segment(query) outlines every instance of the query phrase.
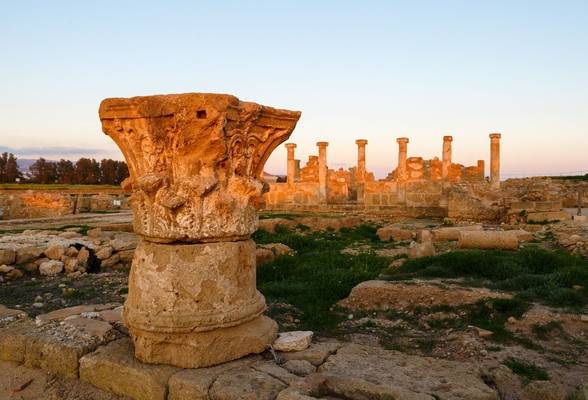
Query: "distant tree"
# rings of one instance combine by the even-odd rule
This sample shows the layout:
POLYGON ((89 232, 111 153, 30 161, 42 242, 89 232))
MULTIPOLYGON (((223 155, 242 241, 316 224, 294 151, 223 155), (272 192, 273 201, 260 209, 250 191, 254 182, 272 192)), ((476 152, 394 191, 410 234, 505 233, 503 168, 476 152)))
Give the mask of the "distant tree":
POLYGON ((22 175, 18 168, 17 159, 14 154, 10 153, 6 162, 5 173, 5 182, 12 183, 16 182, 16 179, 22 177, 22 175))
POLYGON ((74 164, 69 160, 62 159, 56 163, 56 182, 63 184, 72 184, 76 183, 76 177, 74 164))
POLYGON ((8 154, 9 153, 5 152, 0 155, 0 183, 5 183, 6 181, 6 170, 8 158, 8 154))
POLYGON ((129 173, 127 164, 123 161, 117 161, 116 170, 116 175, 115 184, 119 184, 124 180, 129 177, 129 173))
POLYGON ((31 181, 35 183, 47 184, 50 183, 55 183, 56 179, 56 165, 54 162, 48 161, 43 158, 39 158, 38 160, 33 163, 30 167, 31 175, 31 181))
POLYGON ((116 184, 117 174, 117 161, 110 159, 102 159, 100 163, 100 183, 113 185, 116 184))
POLYGON ((81 184, 95 184, 99 183, 100 177, 100 167, 96 160, 92 159, 84 158, 80 158, 75 165, 75 171, 76 183, 81 184))

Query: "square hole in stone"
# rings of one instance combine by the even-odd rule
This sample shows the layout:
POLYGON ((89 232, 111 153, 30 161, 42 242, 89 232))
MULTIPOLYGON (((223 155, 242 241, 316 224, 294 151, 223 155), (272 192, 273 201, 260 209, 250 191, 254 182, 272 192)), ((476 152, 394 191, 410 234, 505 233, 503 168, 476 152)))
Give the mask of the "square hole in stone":
POLYGON ((206 110, 198 110, 196 113, 196 117, 199 119, 206 119, 207 115, 206 110))

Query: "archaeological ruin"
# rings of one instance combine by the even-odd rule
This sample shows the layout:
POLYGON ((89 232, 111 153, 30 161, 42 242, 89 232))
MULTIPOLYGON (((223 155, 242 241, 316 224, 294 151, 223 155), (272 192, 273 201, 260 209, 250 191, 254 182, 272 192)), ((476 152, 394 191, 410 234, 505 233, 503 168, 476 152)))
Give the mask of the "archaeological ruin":
POLYGON ((524 214, 532 219, 555 220, 568 218, 567 214, 561 211, 563 207, 572 207, 576 200, 577 187, 586 185, 566 182, 553 183, 563 189, 556 195, 543 190, 552 183, 550 179, 512 179, 500 182, 500 133, 491 133, 490 137, 490 158, 489 177, 485 175, 485 160, 480 160, 472 167, 453 162, 452 155, 453 136, 443 136, 442 156, 427 160, 417 156, 409 156, 408 148, 409 138, 401 137, 396 139, 398 146, 398 165, 385 179, 376 180, 366 165, 366 147, 369 141, 361 138, 356 141, 358 153, 356 166, 348 169, 329 169, 327 159, 328 142, 317 142, 318 156, 310 155, 305 166, 300 167, 300 160, 295 157, 296 144, 287 142, 287 182, 269 182, 269 190, 264 196, 264 210, 330 211, 354 212, 405 217, 437 217, 460 221, 472 221, 511 222, 524 214))
POLYGON ((242 101, 231 95, 190 93, 103 100, 98 111, 103 131, 120 147, 131 173, 119 189, 106 187, 35 189, 10 186, 0 193, 0 207, 5 210, 0 226, 0 397, 27 400, 191 400, 412 399, 499 400, 570 399, 588 393, 586 353, 588 346, 588 217, 585 213, 588 183, 585 179, 533 178, 500 180, 500 133, 490 134, 489 177, 482 159, 472 167, 453 162, 453 136, 443 136, 441 156, 428 160, 410 155, 408 137, 398 138, 398 163, 385 179, 376 180, 366 157, 367 139, 357 139, 357 165, 349 170, 329 169, 328 142, 318 142, 318 155, 311 155, 303 168, 296 156, 296 144, 287 142, 287 181, 275 182, 263 167, 271 152, 290 138, 301 114, 242 101))
POLYGON ((273 150, 290 136, 300 116, 300 112, 281 110, 241 101, 234 96, 210 94, 184 94, 104 100, 99 108, 103 129, 119 146, 129 166, 130 176, 122 185, 132 192, 131 201, 134 217, 134 230, 141 238, 133 260, 124 315, 134 342, 136 358, 149 363, 161 363, 194 368, 226 362, 248 354, 262 352, 277 336, 277 323, 262 315, 266 308, 264 297, 256 290, 255 245, 250 236, 257 228, 256 211, 252 204, 262 193, 263 185, 260 179, 265 162, 273 150))

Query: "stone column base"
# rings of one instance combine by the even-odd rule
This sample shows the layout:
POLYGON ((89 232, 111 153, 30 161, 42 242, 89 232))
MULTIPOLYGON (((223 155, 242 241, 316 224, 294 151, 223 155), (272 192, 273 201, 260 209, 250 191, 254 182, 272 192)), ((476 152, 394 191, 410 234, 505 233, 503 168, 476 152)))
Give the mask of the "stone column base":
POLYGON ((211 366, 240 358, 249 354, 261 353, 275 340, 278 330, 276 322, 265 316, 260 316, 246 323, 231 327, 215 329, 210 331, 187 333, 157 333, 138 330, 133 330, 131 336, 134 342, 136 358, 143 362, 153 364, 169 364, 185 368, 195 368, 211 366))

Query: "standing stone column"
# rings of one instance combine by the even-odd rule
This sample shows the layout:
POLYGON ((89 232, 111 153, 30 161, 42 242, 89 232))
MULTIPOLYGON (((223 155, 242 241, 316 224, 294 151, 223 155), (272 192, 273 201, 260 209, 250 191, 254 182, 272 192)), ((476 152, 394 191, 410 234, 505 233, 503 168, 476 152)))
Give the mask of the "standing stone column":
POLYGON ((295 178, 296 167, 295 152, 296 144, 292 143, 288 143, 284 146, 287 148, 287 182, 290 187, 294 184, 295 178))
POLYGON ((496 189, 500 187, 500 143, 501 133, 493 133, 489 135, 491 140, 491 144, 490 148, 491 152, 490 163, 490 178, 491 186, 496 189))
POLYGON ((452 144, 453 136, 443 136, 442 163, 442 179, 445 180, 448 178, 449 169, 451 165, 452 161, 452 144))
POLYGON ((405 182, 407 178, 406 174, 407 170, 407 144, 409 143, 409 139, 405 137, 401 137, 396 139, 399 146, 399 151, 397 173, 397 182, 405 182))
POLYGON ((355 141, 358 147, 357 175, 357 179, 364 182, 366 173, 366 146, 368 142, 366 139, 359 139, 355 141))
POLYGON ((316 142, 319 149, 318 162, 319 188, 319 202, 323 203, 327 203, 327 150, 328 142, 316 142))
POLYGON ((240 100, 229 95, 191 93, 187 94, 105 99, 101 104, 99 113, 103 129, 119 146, 128 164, 130 176, 122 185, 130 190, 134 231, 141 237, 134 255, 129 281, 129 289, 123 315, 134 344, 136 357, 143 362, 168 364, 188 368, 202 367, 221 363, 264 350, 276 336, 277 326, 274 321, 262 315, 266 308, 264 297, 256 290, 255 244, 249 237, 257 228, 257 214, 251 203, 261 195, 263 186, 260 180, 264 165, 271 152, 289 137, 300 116, 299 112, 280 110, 240 100))
POLYGON ((294 179, 295 181, 299 181, 300 179, 300 159, 296 159, 294 160, 295 172, 294 179))
POLYGON ((484 181, 485 179, 485 161, 483 160, 479 160, 477 161, 477 165, 479 172, 479 177, 480 181, 484 181))

